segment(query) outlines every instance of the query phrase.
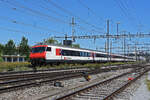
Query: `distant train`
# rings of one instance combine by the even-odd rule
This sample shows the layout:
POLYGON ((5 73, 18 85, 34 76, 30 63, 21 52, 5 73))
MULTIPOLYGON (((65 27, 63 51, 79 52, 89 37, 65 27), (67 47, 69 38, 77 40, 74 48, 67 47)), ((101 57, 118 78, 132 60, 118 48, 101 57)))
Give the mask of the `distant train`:
POLYGON ((63 46, 53 45, 37 45, 32 47, 32 50, 30 54, 30 60, 32 65, 41 65, 51 63, 49 64, 58 63, 56 64, 63 63, 86 63, 101 62, 105 62, 109 61, 113 62, 128 61, 135 61, 135 59, 131 57, 124 56, 115 54, 112 54, 108 55, 107 53, 99 51, 87 49, 79 48, 75 48, 63 46))

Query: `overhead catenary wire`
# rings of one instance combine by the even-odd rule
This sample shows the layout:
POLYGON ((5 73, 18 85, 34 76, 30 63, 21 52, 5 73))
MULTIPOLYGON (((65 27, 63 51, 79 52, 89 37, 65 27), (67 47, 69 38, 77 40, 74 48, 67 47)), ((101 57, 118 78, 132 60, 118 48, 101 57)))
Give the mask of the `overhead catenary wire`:
MULTIPOLYGON (((20 4, 16 3, 15 4, 11 2, 6 1, 6 3, 10 5, 15 7, 15 8, 12 9, 14 10, 18 10, 18 8, 16 8, 16 7, 23 8, 23 9, 28 11, 32 14, 35 14, 43 18, 43 17, 46 18, 44 17, 48 18, 48 20, 52 20, 50 19, 49 19, 49 15, 45 15, 45 13, 42 17, 40 14, 44 14, 39 12, 40 11, 33 10, 20 4)), ((68 22, 64 22, 62 19, 61 22, 65 23, 63 24, 68 24, 69 26, 68 22)), ((80 26, 81 28, 81 25, 77 25, 80 26)), ((60 22, 59 20, 58 22, 60 22)), ((20 10, 20 12, 21 12, 21 11, 20 10)), ((97 32, 98 32, 98 31, 97 30, 97 32)))
MULTIPOLYGON (((48 11, 49 11, 58 16, 61 17, 69 18, 69 16, 64 15, 57 12, 55 10, 50 8, 46 6, 47 4, 48 3, 43 3, 41 0, 39 5, 39 2, 38 4, 36 3, 38 6, 39 7, 48 11)), ((26 2, 28 1, 24 0, 24 2, 26 2)), ((31 3, 31 2, 30 1, 30 3, 31 3)), ((33 3, 32 2, 32 4, 33 4, 33 3)))
POLYGON ((82 21, 82 23, 83 23, 92 27, 98 30, 102 30, 104 28, 100 28, 92 24, 91 24, 78 16, 74 14, 68 10, 60 6, 54 2, 53 2, 50 0, 43 0, 50 4, 64 12, 72 16, 73 16, 82 21))
POLYGON ((120 9, 123 15, 123 16, 128 17, 128 15, 126 11, 122 6, 120 3, 121 2, 117 0, 113 0, 118 6, 120 9))
MULTIPOLYGON (((8 31, 12 33, 14 32, 15 33, 21 33, 29 35, 34 34, 36 33, 34 32, 29 32, 25 31, 27 32, 16 29, 8 28, 4 27, 0 27, 0 30, 8 31)), ((42 32, 36 32, 37 35, 37 33, 40 34, 50 34, 48 33, 44 32, 46 33, 42 32)))
POLYGON ((120 9, 124 17, 126 17, 129 21, 130 23, 136 26, 135 23, 140 21, 139 20, 137 21, 134 20, 138 17, 136 16, 135 18, 130 11, 132 10, 129 10, 128 4, 124 2, 127 2, 123 0, 113 0, 118 6, 120 9))
MULTIPOLYGON (((78 27, 78 28, 87 32, 95 32, 99 33, 99 31, 93 30, 95 29, 90 30, 78 24, 75 25, 78 27)), ((41 5, 38 6, 39 7, 40 7, 47 10, 52 12, 58 15, 59 16, 64 17, 68 17, 66 16, 61 14, 56 12, 56 11, 53 10, 41 5)), ((44 5, 43 2, 42 4, 44 5)), ((41 4, 41 2, 39 3, 41 4)), ((24 0, 24 1, 25 1, 26 0, 24 0)), ((102 33, 102 32, 101 31, 101 33, 102 33)))
POLYGON ((22 33, 29 34, 31 32, 26 32, 15 29, 8 28, 4 27, 0 27, 1 31, 2 30, 13 32, 22 33))
POLYGON ((129 10, 129 6, 128 5, 124 0, 118 0, 118 3, 119 1, 121 5, 124 9, 128 15, 128 18, 133 21, 134 20, 137 18, 133 16, 131 12, 131 10, 129 10))
POLYGON ((6 1, 2 1, 10 5, 16 7, 14 8, 18 7, 23 9, 27 11, 28 12, 33 13, 31 14, 36 14, 37 15, 45 18, 51 21, 59 22, 60 23, 64 24, 64 23, 68 24, 68 22, 57 18, 46 14, 37 10, 34 10, 19 3, 18 3, 14 0, 12 1, 14 2, 6 1))
POLYGON ((6 22, 6 20, 12 23, 21 25, 29 27, 35 28, 39 30, 39 29, 44 30, 51 32, 60 33, 61 34, 65 34, 62 32, 60 32, 46 28, 46 27, 37 26, 36 24, 36 26, 32 24, 22 22, 15 20, 5 17, 0 16, 0 20, 5 20, 6 22))
POLYGON ((97 14, 96 12, 89 7, 84 3, 83 4, 82 0, 77 0, 79 3, 81 5, 87 9, 89 10, 87 11, 89 11, 100 20, 103 21, 104 21, 104 19, 98 15, 97 14))

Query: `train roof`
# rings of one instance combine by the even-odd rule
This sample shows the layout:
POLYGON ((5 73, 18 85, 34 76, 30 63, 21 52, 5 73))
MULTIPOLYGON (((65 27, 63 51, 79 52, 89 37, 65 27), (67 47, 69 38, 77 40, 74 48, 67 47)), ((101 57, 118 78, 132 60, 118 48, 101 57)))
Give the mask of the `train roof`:
MULTIPOLYGON (((79 48, 67 46, 63 45, 49 44, 36 44, 38 45, 34 45, 33 47, 46 46, 46 45, 50 46, 63 47, 75 49, 87 50, 95 52, 107 53, 108 52, 104 52, 99 50, 95 50, 83 48, 79 48)), ((117 56, 121 56, 124 57, 123 55, 115 54, 112 53, 111 55, 117 56)), ((126 57, 128 57, 127 55, 126 57)))
POLYGON ((63 47, 75 49, 87 50, 99 52, 105 53, 107 53, 99 50, 95 50, 83 48, 79 48, 73 47, 62 45, 50 44, 40 44, 32 46, 34 47, 43 46, 41 45, 46 46, 44 45, 53 46, 63 47))

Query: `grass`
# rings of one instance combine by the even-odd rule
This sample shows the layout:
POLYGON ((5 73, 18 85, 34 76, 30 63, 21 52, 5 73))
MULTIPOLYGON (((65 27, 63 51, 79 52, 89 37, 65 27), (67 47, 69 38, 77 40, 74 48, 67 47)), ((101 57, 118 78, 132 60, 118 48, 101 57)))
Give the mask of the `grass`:
POLYGON ((31 63, 25 62, 12 62, 14 63, 8 62, 0 62, 0 72, 14 71, 20 71, 27 70, 31 70, 31 68, 26 67, 31 63))
POLYGON ((150 91, 150 80, 148 80, 148 73, 146 73, 147 77, 146 75, 146 84, 149 91, 150 91))
POLYGON ((150 90, 150 80, 147 79, 146 82, 149 92, 150 90))
MULTIPOLYGON (((73 67, 71 68, 76 67, 84 67, 95 68, 99 68, 103 66, 107 66, 111 65, 111 66, 115 65, 130 64, 134 64, 138 62, 127 62, 129 63, 125 62, 126 63, 122 62, 118 62, 114 63, 110 62, 108 63, 93 63, 95 64, 91 63, 85 64, 84 65, 80 64, 66 64, 54 65, 40 66, 42 67, 37 66, 37 70, 42 69, 57 68, 64 68, 73 67)), ((15 71, 21 71, 32 70, 32 68, 27 66, 30 65, 30 63, 28 62, 13 62, 15 63, 7 62, 0 62, 0 72, 15 71)))
POLYGON ((110 66, 116 65, 129 64, 134 64, 137 62, 124 62, 126 63, 122 62, 116 62, 114 63, 111 62, 107 63, 93 63, 83 64, 85 65, 81 64, 66 64, 54 65, 50 66, 50 65, 39 67, 37 67, 37 69, 41 69, 52 68, 64 68, 73 67, 71 68, 76 67, 82 67, 95 68, 99 68, 103 66, 108 66, 112 65, 110 66))

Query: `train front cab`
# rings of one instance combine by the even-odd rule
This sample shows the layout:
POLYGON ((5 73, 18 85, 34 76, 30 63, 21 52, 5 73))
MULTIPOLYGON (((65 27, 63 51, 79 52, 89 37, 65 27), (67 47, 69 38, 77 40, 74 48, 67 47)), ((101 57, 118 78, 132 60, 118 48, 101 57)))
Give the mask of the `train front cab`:
POLYGON ((31 64, 35 66, 40 65, 46 64, 45 63, 46 59, 46 55, 50 50, 51 52, 51 47, 49 47, 46 45, 41 45, 37 46, 33 46, 32 49, 32 50, 30 54, 30 58, 31 64))

